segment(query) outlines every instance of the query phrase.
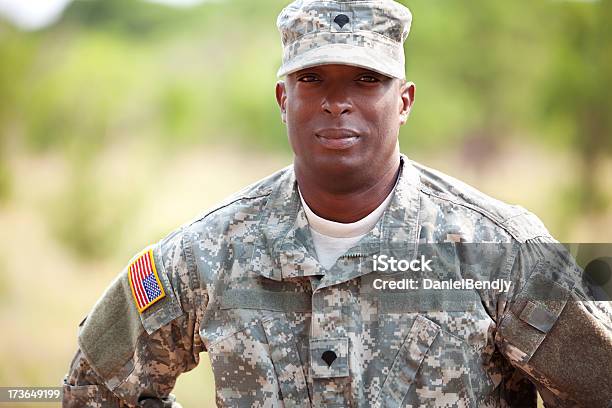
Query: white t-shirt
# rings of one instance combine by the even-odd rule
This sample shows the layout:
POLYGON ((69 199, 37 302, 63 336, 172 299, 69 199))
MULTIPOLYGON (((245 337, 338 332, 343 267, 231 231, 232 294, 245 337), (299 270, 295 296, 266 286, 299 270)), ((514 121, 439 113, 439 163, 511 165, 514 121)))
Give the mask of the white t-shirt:
POLYGON ((394 191, 394 188, 385 199, 378 207, 365 217, 353 223, 341 223, 328 220, 316 215, 308 206, 304 200, 298 188, 302 205, 309 223, 311 233, 315 249, 319 262, 327 269, 334 265, 338 258, 344 254, 350 248, 357 244, 367 233, 371 231, 383 214, 390 201, 394 191))

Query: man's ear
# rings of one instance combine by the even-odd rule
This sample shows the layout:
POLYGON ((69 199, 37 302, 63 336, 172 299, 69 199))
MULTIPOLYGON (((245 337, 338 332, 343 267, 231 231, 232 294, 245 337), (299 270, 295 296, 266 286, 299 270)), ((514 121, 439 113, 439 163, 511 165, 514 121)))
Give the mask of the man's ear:
POLYGON ((414 103, 416 85, 412 82, 404 82, 401 86, 401 95, 400 118, 400 123, 401 125, 405 124, 408 118, 411 109, 414 103))
POLYGON ((277 102, 280 108, 282 122, 286 124, 286 101, 287 97, 286 93, 286 89, 284 81, 278 81, 276 84, 275 93, 277 102))

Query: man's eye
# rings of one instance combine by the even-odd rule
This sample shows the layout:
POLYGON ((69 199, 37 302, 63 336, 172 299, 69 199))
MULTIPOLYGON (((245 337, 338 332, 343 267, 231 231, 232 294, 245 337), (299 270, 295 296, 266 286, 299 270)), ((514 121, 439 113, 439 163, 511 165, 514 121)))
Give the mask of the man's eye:
POLYGON ((303 82, 314 82, 318 80, 318 78, 314 75, 305 75, 298 78, 298 81, 303 82))
POLYGON ((379 82, 379 79, 373 76, 369 75, 364 75, 360 77, 359 76, 359 81, 368 83, 372 83, 379 82))

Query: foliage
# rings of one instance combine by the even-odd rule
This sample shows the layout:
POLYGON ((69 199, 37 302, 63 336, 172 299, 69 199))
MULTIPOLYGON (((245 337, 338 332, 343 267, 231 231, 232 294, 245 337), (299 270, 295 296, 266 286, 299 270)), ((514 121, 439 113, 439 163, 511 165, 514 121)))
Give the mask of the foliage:
POLYGON ((584 210, 600 210, 606 207, 607 199, 598 187, 598 176, 603 156, 612 152, 612 105, 609 99, 609 91, 612 87, 612 31, 609 23, 612 18, 612 3, 602 1, 598 8, 581 2, 569 5, 559 12, 558 41, 553 45, 554 57, 549 67, 550 77, 544 87, 544 99, 543 110, 547 116, 562 121, 565 125, 565 137, 569 146, 579 154, 582 162, 580 186, 576 186, 578 200, 574 208, 574 213, 584 210))

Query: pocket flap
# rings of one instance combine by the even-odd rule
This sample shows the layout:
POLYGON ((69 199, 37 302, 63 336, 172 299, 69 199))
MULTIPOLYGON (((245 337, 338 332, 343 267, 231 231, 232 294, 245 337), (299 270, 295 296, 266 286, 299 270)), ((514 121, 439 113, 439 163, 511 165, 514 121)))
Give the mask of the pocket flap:
POLYGON ((237 290, 233 289, 224 292, 220 302, 220 310, 233 309, 245 309, 264 310, 284 312, 311 312, 311 294, 304 292, 285 292, 261 290, 254 289, 246 290, 237 290))
POLYGON ((307 389, 307 385, 301 361, 297 349, 297 345, 295 337, 287 319, 284 314, 280 314, 262 321, 262 325, 270 348, 270 356, 276 373, 285 407, 299 407, 310 406, 310 402, 307 389))

